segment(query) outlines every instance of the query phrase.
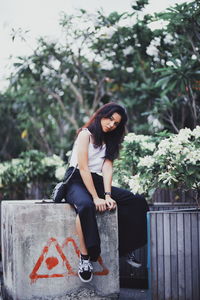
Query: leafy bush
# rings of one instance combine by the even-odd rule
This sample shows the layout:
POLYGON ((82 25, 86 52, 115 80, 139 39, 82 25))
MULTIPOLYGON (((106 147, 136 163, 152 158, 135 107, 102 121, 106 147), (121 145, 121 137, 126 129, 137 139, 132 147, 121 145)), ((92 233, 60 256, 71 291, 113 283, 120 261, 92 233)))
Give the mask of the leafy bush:
POLYGON ((40 185, 43 190, 43 196, 49 196, 49 191, 51 191, 52 187, 57 181, 62 179, 65 169, 64 163, 59 157, 55 155, 48 157, 43 153, 39 151, 35 150, 30 150, 32 151, 23 152, 19 158, 0 164, 0 190, 2 199, 23 199, 28 197, 27 195, 32 186, 36 187, 36 186, 40 185))
POLYGON ((133 134, 129 134, 125 139, 123 148, 121 158, 116 164, 118 168, 116 177, 120 183, 124 183, 135 193, 144 193, 150 198, 157 188, 180 188, 184 190, 189 190, 193 189, 197 191, 197 197, 199 197, 200 187, 200 175, 199 171, 200 163, 200 126, 197 126, 193 131, 187 128, 181 129, 178 134, 174 134, 167 138, 162 139, 157 145, 152 142, 152 138, 148 136, 137 136, 133 134))
POLYGON ((130 133, 126 135, 120 153, 120 157, 115 163, 115 168, 117 171, 114 175, 114 179, 120 184, 126 187, 129 187, 128 180, 133 177, 132 176, 137 174, 138 166, 139 161, 141 157, 146 157, 144 156, 152 155, 156 148, 156 146, 159 142, 163 135, 166 136, 167 134, 168 133, 164 132, 159 136, 159 135, 155 137, 146 135, 137 135, 134 133, 130 133))

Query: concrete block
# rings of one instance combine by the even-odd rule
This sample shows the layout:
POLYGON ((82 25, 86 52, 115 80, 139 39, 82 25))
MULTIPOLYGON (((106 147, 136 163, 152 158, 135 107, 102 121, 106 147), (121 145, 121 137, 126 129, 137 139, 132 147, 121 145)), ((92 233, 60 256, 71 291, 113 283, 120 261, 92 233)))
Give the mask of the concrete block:
POLYGON ((118 240, 117 211, 101 213, 97 213, 97 220, 100 234, 102 251, 100 259, 95 263, 93 263, 94 271, 94 276, 92 281, 86 284, 81 282, 77 274, 79 255, 79 247, 78 238, 75 228, 75 213, 73 208, 69 205, 65 203, 57 204, 50 202, 45 204, 38 200, 39 201, 3 201, 1 221, 2 225, 2 253, 4 284, 4 299, 21 300, 46 299, 50 300, 69 299, 112 299, 117 299, 119 294, 119 273, 118 240))

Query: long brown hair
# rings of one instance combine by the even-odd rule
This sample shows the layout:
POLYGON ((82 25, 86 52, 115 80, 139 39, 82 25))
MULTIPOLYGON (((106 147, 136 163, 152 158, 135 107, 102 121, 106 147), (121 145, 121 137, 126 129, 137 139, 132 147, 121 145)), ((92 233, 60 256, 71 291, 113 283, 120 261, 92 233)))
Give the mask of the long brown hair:
POLYGON ((101 147, 105 142, 106 146, 106 153, 105 158, 109 159, 113 161, 114 159, 118 157, 120 145, 123 139, 125 132, 125 128, 127 120, 127 115, 125 109, 120 105, 113 102, 110 102, 99 108, 90 119, 79 131, 79 133, 82 128, 88 128, 88 129, 92 134, 94 141, 95 148, 96 147, 101 147), (101 119, 103 118, 107 118, 111 117, 114 113, 118 113, 121 117, 121 120, 119 124, 116 128, 116 129, 110 132, 105 133, 102 129, 101 124, 101 119))

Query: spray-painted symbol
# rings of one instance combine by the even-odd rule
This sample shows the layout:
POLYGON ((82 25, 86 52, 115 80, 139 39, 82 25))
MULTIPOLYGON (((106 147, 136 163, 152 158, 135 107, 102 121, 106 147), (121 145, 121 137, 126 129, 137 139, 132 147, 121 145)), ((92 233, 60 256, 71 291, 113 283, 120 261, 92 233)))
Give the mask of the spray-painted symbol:
MULTIPOLYGON (((61 247, 55 238, 50 238, 47 242, 46 246, 43 248, 42 252, 35 265, 30 275, 29 276, 33 284, 37 279, 42 278, 63 277, 71 275, 77 276, 77 272, 73 270, 71 265, 68 260, 63 251, 63 248, 68 246, 69 243, 71 243, 76 254, 79 258, 80 252, 80 251, 74 239, 69 237, 64 242, 62 246, 61 247), (41 267, 44 262, 48 270, 52 270, 57 266, 59 265, 59 258, 63 263, 64 269, 64 273, 44 274, 39 273, 41 267), (51 256, 47 257, 49 250, 50 246, 54 247, 58 256, 58 258, 54 256, 51 256)), ((110 272, 109 271, 105 266, 101 257, 99 257, 98 262, 102 269, 103 270, 94 272, 94 275, 106 275, 110 272)))

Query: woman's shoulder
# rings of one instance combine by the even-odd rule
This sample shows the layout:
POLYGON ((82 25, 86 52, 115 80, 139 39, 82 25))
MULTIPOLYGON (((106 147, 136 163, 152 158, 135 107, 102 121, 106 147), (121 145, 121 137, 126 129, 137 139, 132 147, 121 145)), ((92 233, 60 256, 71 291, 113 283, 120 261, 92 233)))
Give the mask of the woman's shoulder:
POLYGON ((89 134, 87 135, 92 135, 88 128, 82 128, 80 132, 80 133, 83 132, 89 134))
POLYGON ((87 138, 89 139, 91 136, 91 132, 86 128, 84 128, 79 132, 78 137, 79 141, 81 139, 86 139, 84 138, 88 139, 87 138))

